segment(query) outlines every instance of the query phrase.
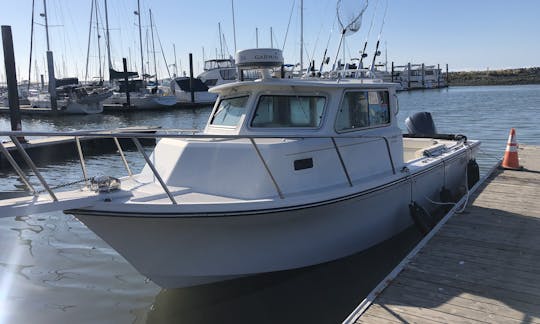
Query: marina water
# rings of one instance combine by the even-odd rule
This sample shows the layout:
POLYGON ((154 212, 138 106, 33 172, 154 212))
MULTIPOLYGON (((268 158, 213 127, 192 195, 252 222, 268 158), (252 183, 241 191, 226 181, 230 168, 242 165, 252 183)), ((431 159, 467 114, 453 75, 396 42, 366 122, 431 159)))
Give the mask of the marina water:
MULTIPOLYGON (((0 219, 0 324, 9 323, 226 323, 282 323, 293 322, 332 323, 341 322, 376 284, 392 269, 421 237, 413 227, 399 236, 367 251, 338 261, 297 270, 262 275, 193 288, 165 290, 148 281, 103 241, 73 217, 59 212, 0 219)), ((459 133, 482 141, 479 163, 483 173, 502 156, 510 127, 516 127, 518 142, 540 145, 540 85, 520 86, 456 87, 445 89, 399 93, 399 119, 403 131, 405 117, 421 111, 431 111, 439 133, 459 133)), ((87 129, 106 129, 131 126, 156 126, 179 129, 202 129, 211 110, 207 107, 198 109, 59 117, 23 117, 23 129, 29 131, 63 131, 87 129)), ((79 162, 72 160, 41 168, 46 178, 54 184, 79 180, 81 175, 79 162)), ((90 175, 104 174, 121 177, 126 174, 118 155, 108 154, 86 160, 90 175)), ((22 189, 23 185, 14 174, 5 170, 0 172, 1 190, 22 189)), ((140 170, 145 162, 137 152, 127 152, 126 156, 134 170, 140 170)), ((10 123, 6 117, 0 117, 0 129, 8 130, 10 123)))

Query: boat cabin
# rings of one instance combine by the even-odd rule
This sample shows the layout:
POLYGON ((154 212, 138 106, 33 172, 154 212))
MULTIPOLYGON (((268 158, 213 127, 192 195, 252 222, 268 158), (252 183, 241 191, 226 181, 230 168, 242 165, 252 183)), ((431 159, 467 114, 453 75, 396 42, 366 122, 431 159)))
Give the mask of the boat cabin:
POLYGON ((394 84, 365 79, 346 79, 336 80, 314 79, 275 79, 266 74, 265 78, 253 81, 236 82, 215 87, 209 90, 219 95, 203 134, 216 136, 213 138, 175 139, 161 139, 154 152, 154 158, 160 161, 158 168, 167 185, 186 188, 190 190, 243 199, 256 199, 288 196, 323 189, 328 193, 328 187, 349 187, 396 176, 396 171, 403 167, 403 151, 402 134, 396 122, 397 104, 394 84))

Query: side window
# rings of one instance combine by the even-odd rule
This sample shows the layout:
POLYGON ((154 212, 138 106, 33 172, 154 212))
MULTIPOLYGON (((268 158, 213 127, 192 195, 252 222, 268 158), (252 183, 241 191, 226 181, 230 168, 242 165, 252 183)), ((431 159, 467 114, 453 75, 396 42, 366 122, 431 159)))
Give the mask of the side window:
POLYGON ((389 95, 387 91, 349 91, 344 94, 336 120, 336 132, 345 131, 359 128, 372 127, 378 126, 390 123, 389 95))

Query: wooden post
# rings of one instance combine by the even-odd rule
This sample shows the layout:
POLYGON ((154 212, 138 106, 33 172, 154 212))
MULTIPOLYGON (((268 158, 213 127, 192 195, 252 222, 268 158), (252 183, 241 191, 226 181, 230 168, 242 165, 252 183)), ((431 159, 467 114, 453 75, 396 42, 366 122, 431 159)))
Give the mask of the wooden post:
POLYGON ((408 66, 408 84, 407 88, 410 89, 411 85, 411 64, 409 61, 408 66))
POLYGON ((446 64, 446 86, 450 85, 449 84, 449 71, 448 64, 446 64))
POLYGON ((422 70, 422 88, 425 88, 425 65, 423 62, 421 66, 422 70))
POLYGON ((189 53, 189 58, 190 76, 190 82, 189 82, 191 97, 191 103, 194 103, 195 101, 194 91, 193 84, 193 60, 192 53, 189 53))
MULTIPOLYGON (((1 29, 3 45, 4 60, 8 90, 8 99, 10 111, 11 131, 21 131, 22 129, 19 101, 17 83, 15 61, 11 28, 11 26, 2 25, 1 29)), ((26 142, 23 137, 18 139, 21 141, 26 142)))
POLYGON ((440 64, 438 64, 437 67, 437 88, 440 88, 440 64))
POLYGON ((54 64, 53 55, 52 51, 47 51, 46 53, 47 57, 48 73, 49 84, 48 85, 48 89, 50 97, 51 105, 51 109, 53 112, 57 112, 57 107, 56 86, 56 81, 55 77, 54 64))
POLYGON ((122 59, 123 63, 124 81, 125 82, 126 102, 128 108, 131 108, 130 95, 129 81, 128 76, 127 63, 127 59, 125 58, 122 59))

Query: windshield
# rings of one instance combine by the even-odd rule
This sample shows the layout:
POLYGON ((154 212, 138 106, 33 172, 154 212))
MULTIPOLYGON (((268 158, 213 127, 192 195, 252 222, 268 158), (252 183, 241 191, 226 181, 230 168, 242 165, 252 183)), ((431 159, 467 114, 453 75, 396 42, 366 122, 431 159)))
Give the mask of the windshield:
POLYGON ((321 96, 296 96, 274 95, 264 95, 260 97, 255 114, 251 124, 252 127, 305 127, 312 128, 321 126, 326 98, 321 96))
POLYGON ((237 126, 243 114, 245 114, 246 106, 249 96, 243 96, 241 97, 229 98, 221 100, 218 107, 211 120, 210 124, 214 125, 225 126, 237 126))

